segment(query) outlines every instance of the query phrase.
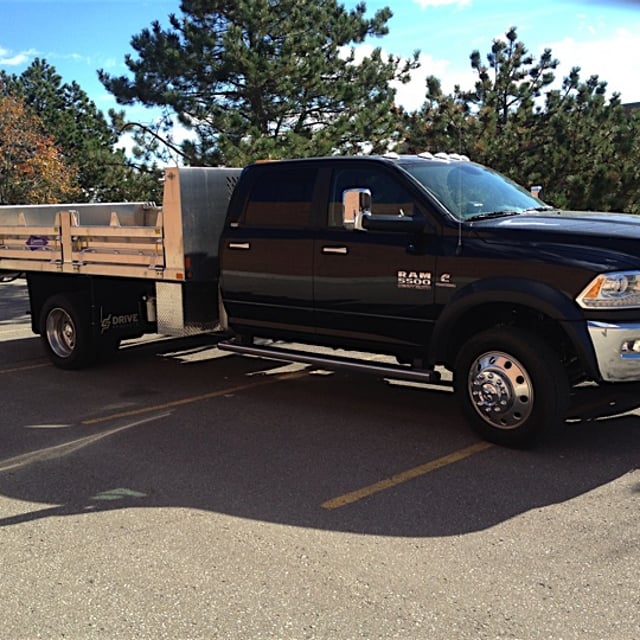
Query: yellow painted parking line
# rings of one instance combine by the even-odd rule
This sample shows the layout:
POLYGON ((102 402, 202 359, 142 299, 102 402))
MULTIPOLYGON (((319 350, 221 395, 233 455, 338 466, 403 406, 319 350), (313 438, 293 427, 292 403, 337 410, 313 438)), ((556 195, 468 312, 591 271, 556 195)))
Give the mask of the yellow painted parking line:
POLYGON ((176 407, 195 403, 255 388, 266 385, 288 380, 304 377, 308 375, 308 371, 302 371, 277 375, 257 381, 255 379, 250 383, 220 390, 196 396, 189 397, 165 403, 112 414, 97 418, 83 420, 81 424, 86 425, 93 425, 117 419, 158 411, 169 409, 176 407))
POLYGON ((389 489, 426 474, 464 459, 492 447, 492 443, 480 442, 424 464, 394 475, 390 477, 365 487, 326 501, 321 504, 322 508, 330 510, 339 508, 355 502, 385 490, 389 489))

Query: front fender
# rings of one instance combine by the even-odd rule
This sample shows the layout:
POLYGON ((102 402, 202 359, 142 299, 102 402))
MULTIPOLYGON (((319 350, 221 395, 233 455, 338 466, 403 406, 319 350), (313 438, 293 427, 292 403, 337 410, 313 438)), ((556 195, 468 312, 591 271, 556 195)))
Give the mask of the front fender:
MULTIPOLYGON (((459 290, 444 308, 435 324, 430 345, 429 362, 447 362, 458 330, 462 322, 492 305, 508 306, 512 305, 514 309, 526 309, 541 315, 558 324, 573 347, 588 375, 596 380, 600 378, 595 353, 588 333, 586 321, 580 309, 571 298, 559 290, 547 284, 522 278, 492 278, 471 283, 459 290)), ((486 324, 482 322, 482 317, 477 317, 478 327, 485 328, 486 324)))

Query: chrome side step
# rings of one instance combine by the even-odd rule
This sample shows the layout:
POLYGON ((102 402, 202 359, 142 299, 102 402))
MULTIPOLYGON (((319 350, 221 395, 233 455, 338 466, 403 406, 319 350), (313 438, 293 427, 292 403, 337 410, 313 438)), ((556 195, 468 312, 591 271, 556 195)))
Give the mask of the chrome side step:
POLYGON ((247 345, 235 340, 228 340, 217 343, 219 349, 243 355, 248 355, 278 361, 303 363, 330 369, 345 369, 354 370, 394 379, 446 386, 451 386, 450 382, 441 381, 440 372, 430 369, 417 369, 401 365, 388 364, 330 355, 326 354, 314 354, 310 352, 283 348, 270 345, 247 345))

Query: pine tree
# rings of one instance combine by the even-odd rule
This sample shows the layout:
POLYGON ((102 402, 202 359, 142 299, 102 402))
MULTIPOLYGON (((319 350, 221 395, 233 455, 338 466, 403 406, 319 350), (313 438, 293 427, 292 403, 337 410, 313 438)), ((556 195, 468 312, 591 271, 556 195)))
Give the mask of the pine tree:
POLYGON ((574 68, 563 82, 562 89, 548 92, 544 117, 545 125, 539 136, 540 160, 537 167, 530 166, 530 173, 537 172, 536 179, 548 183, 546 198, 558 206, 567 208, 626 211, 640 214, 640 168, 636 160, 640 141, 640 122, 637 115, 627 113, 616 93, 607 101, 606 94, 607 83, 592 75, 586 82, 580 81, 579 68, 574 68))
POLYGON ((606 100, 606 83, 595 76, 582 82, 579 68, 573 68, 560 89, 552 89, 558 62, 547 48, 537 61, 517 38, 517 31, 514 26, 506 34, 505 40, 495 39, 484 63, 479 52, 475 51, 470 55, 471 66, 478 78, 473 89, 464 91, 456 85, 452 95, 443 95, 439 79, 428 78, 425 104, 417 112, 405 115, 405 134, 402 148, 406 150, 439 150, 456 151, 497 169, 524 185, 543 185, 543 200, 564 208, 610 210, 621 210, 640 213, 640 169, 636 160, 640 143, 640 119, 626 112, 617 94, 606 100))
POLYGON ((354 47, 369 38, 385 35, 391 13, 388 8, 377 11, 371 20, 365 17, 366 7, 363 2, 349 12, 335 0, 181 0, 181 14, 169 16, 170 27, 164 30, 157 21, 130 41, 138 56, 127 55, 125 61, 133 77, 113 77, 103 71, 98 72, 103 84, 123 104, 140 103, 149 106, 171 108, 180 123, 191 130, 195 136, 182 147, 191 164, 243 164, 259 158, 386 150, 395 132, 394 90, 389 86, 392 80, 407 81, 409 71, 417 66, 417 55, 404 63, 393 55, 385 59, 378 48, 357 62, 354 47))

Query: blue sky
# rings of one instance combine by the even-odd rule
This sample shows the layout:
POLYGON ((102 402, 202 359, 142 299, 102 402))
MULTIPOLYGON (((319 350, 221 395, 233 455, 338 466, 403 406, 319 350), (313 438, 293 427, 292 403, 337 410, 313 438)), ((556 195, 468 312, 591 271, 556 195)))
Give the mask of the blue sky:
MULTIPOLYGON (((447 92, 457 83, 464 88, 472 87, 473 77, 469 68, 469 54, 476 48, 484 55, 490 48, 493 38, 502 37, 510 26, 517 26, 519 37, 536 57, 548 46, 562 64, 557 74, 560 79, 574 66, 581 66, 583 79, 595 73, 609 83, 610 89, 620 92, 624 102, 640 102, 640 2, 631 0, 535 0, 366 0, 368 15, 386 5, 395 13, 389 24, 390 34, 385 38, 368 41, 370 45, 382 47, 388 53, 408 57, 416 48, 421 50, 422 69, 416 73, 414 83, 399 90, 398 101, 410 108, 419 107, 424 95, 424 77, 430 73, 440 78, 447 92)), ((115 75, 126 73, 124 55, 132 52, 129 39, 157 19, 164 24, 169 13, 179 11, 179 0, 0 0, 0 67, 10 73, 21 73, 37 55, 54 66, 65 82, 77 81, 102 110, 118 105, 97 79, 96 69, 102 68, 115 75)), ((149 111, 137 109, 128 111, 131 118, 150 120, 149 111)), ((357 0, 345 0, 346 8, 354 7, 357 0)))

